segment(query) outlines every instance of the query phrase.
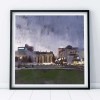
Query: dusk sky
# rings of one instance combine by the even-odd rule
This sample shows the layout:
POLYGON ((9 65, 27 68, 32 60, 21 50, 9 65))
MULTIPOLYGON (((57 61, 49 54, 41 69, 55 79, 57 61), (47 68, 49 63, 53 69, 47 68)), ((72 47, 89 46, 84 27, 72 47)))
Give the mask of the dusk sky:
POLYGON ((56 56, 59 47, 66 47, 67 45, 71 45, 75 47, 84 48, 84 16, 79 16, 81 15, 75 16, 67 16, 69 15, 63 16, 40 16, 26 15, 24 16, 20 15, 16 15, 16 29, 15 48, 17 51, 17 47, 22 46, 24 47, 25 44, 27 44, 34 47, 34 50, 39 51, 53 51, 56 56))

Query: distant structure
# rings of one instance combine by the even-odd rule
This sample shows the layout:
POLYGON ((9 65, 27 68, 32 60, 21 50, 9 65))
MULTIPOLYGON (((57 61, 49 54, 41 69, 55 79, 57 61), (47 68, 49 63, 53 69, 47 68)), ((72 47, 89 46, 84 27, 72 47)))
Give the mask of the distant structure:
POLYGON ((26 44, 25 43, 25 47, 18 47, 18 49, 15 53, 15 54, 17 57, 26 56, 31 56, 32 58, 31 54, 32 55, 34 51, 33 47, 26 44))
POLYGON ((66 61, 67 64, 76 64, 80 63, 81 62, 79 61, 84 59, 84 50, 80 50, 76 47, 71 47, 73 46, 69 45, 64 48, 58 48, 58 58, 61 60, 66 61))
POLYGON ((34 62, 42 64, 47 64, 45 63, 50 64, 51 62, 51 64, 55 62, 55 58, 53 52, 52 51, 48 52, 44 52, 34 51, 35 56, 34 57, 34 62))
POLYGON ((29 44, 25 44, 25 47, 18 47, 18 49, 19 50, 15 51, 15 62, 18 63, 30 63, 45 64, 51 64, 55 62, 55 57, 52 51, 48 52, 44 52, 34 51, 34 48, 33 47, 28 45, 29 44))
POLYGON ((18 47, 18 49, 19 50, 15 51, 15 62, 21 63, 21 62, 25 63, 23 62, 33 62, 33 59, 34 51, 33 47, 26 44, 25 43, 25 47, 18 47))
POLYGON ((41 51, 43 52, 38 51, 34 51, 34 48, 33 47, 28 45, 29 44, 25 44, 25 46, 23 47, 18 47, 18 49, 19 50, 15 51, 15 65, 19 65, 22 64, 20 65, 27 63, 25 64, 29 64, 29 63, 33 65, 43 65, 41 64, 48 65, 54 64, 65 65, 63 64, 68 65, 84 65, 84 49, 80 49, 76 47, 73 47, 69 45, 64 48, 58 48, 58 57, 55 57, 52 51, 48 52, 41 51))
POLYGON ((25 44, 25 48, 28 48, 26 49, 32 52, 34 51, 34 48, 33 47, 28 45, 29 44, 25 44))

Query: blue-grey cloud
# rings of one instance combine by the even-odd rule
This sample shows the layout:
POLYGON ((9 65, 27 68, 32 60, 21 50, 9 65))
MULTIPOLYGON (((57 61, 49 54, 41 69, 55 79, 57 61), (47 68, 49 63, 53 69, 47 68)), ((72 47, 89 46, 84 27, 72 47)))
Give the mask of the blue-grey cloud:
POLYGON ((71 45, 75 47, 83 48, 84 46, 84 17, 82 16, 31 16, 25 16, 17 15, 16 18, 16 47, 20 46, 24 46, 25 43, 29 43, 27 44, 34 46, 35 50, 44 51, 53 51, 56 55, 57 53, 57 49, 60 47, 66 47, 67 45, 71 45))

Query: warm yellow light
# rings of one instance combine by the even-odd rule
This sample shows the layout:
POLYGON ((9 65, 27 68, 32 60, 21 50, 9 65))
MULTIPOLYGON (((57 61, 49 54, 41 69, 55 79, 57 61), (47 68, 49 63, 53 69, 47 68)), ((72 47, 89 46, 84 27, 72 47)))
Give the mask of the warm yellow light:
POLYGON ((22 59, 22 56, 20 56, 20 59, 22 59))

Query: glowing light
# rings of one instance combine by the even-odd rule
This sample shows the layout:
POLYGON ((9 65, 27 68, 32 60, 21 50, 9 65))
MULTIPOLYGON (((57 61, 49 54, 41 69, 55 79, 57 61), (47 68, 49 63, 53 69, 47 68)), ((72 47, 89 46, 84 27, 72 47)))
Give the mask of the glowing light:
POLYGON ((22 56, 20 56, 20 59, 22 59, 22 56))

